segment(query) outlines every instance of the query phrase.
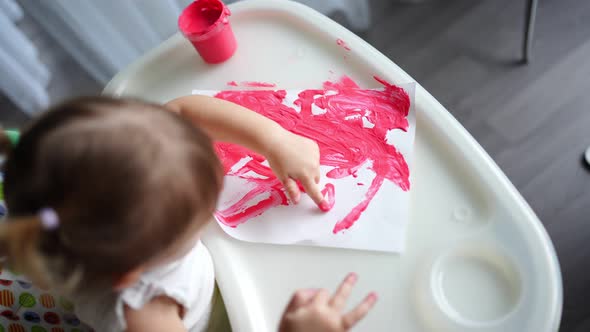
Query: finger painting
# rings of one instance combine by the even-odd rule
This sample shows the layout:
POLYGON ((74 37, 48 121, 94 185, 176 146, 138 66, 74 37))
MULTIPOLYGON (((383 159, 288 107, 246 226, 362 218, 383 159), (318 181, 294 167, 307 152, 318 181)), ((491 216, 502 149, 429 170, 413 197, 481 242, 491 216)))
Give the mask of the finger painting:
POLYGON ((296 205, 291 205, 281 182, 276 178, 264 157, 239 146, 226 143, 216 143, 216 149, 225 169, 225 185, 216 217, 222 228, 231 236, 245 241, 284 244, 300 244, 386 251, 399 251, 403 249, 403 241, 408 215, 409 193, 411 189, 410 167, 415 129, 415 118, 412 105, 413 85, 396 86, 376 77, 382 88, 376 89, 362 89, 347 76, 336 82, 325 82, 323 89, 291 90, 256 90, 194 91, 194 93, 210 95, 242 105, 275 121, 289 131, 316 141, 320 149, 322 179, 320 183, 325 198, 335 207, 327 213, 320 211, 308 197, 296 205))

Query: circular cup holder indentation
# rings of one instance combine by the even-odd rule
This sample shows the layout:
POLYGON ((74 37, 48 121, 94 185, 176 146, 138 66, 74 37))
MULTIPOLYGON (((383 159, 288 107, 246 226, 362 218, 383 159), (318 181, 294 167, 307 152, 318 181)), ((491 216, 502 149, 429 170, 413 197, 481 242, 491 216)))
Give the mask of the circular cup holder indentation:
POLYGON ((492 325, 504 319, 514 311, 518 304, 522 294, 521 279, 517 269, 510 259, 496 250, 477 246, 452 250, 440 257, 434 264, 431 276, 431 288, 436 303, 445 315, 456 323, 466 327, 480 327, 492 325))

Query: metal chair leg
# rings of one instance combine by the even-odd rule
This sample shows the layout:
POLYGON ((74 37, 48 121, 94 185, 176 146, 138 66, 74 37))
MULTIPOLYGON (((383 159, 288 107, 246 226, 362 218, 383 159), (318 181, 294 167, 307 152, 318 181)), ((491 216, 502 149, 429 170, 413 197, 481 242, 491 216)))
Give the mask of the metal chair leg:
POLYGON ((538 4, 538 0, 527 0, 526 8, 525 27, 525 33, 523 47, 523 63, 529 63, 532 58, 531 50, 534 33, 534 28, 536 17, 536 13, 538 4))

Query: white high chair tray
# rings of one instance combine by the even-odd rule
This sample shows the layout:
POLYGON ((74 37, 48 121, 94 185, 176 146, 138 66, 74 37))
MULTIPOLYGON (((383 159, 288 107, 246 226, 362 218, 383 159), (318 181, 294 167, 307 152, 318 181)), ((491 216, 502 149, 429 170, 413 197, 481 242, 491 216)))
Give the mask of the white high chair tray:
MULTIPOLYGON (((376 306, 354 331, 516 331, 557 331, 561 315, 562 297, 561 275, 552 243, 537 217, 499 168, 465 129, 419 84, 416 90, 417 131, 412 176, 412 195, 406 252, 398 254, 299 246, 282 246, 241 242, 226 235, 217 224, 212 224, 202 238, 214 257, 217 280, 226 304, 234 331, 276 331, 281 313, 295 289, 324 287, 332 290, 350 270, 360 274, 348 307, 361 300, 371 290, 380 295, 376 306)), ((189 95, 193 89, 210 90, 228 89, 227 81, 259 81, 276 83, 280 89, 320 88, 325 80, 335 80, 345 73, 364 88, 380 87, 372 75, 377 75, 394 84, 414 81, 410 76, 363 40, 323 15, 295 2, 271 0, 248 0, 231 5, 231 21, 238 43, 238 50, 231 59, 221 65, 206 65, 182 35, 177 34, 117 75, 105 89, 106 93, 121 96, 135 96, 162 103, 182 95, 189 95), (349 52, 335 42, 341 38, 350 48, 349 52)))

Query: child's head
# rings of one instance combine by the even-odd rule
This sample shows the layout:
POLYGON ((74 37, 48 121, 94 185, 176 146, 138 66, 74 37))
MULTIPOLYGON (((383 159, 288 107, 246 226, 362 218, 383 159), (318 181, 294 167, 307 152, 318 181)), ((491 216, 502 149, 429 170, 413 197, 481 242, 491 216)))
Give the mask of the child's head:
POLYGON ((174 113, 166 111, 162 106, 135 101, 99 97, 78 99, 63 104, 44 114, 22 133, 19 143, 9 152, 4 167, 4 191, 10 219, 0 226, 0 252, 7 254, 10 263, 15 269, 28 275, 37 282, 54 286, 79 275, 84 285, 113 285, 128 273, 159 259, 165 254, 171 254, 181 241, 187 241, 211 218, 222 183, 222 170, 208 137, 174 113), (59 226, 53 230, 44 229, 38 215, 43 208, 53 209, 59 217, 59 226))

